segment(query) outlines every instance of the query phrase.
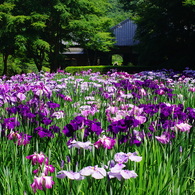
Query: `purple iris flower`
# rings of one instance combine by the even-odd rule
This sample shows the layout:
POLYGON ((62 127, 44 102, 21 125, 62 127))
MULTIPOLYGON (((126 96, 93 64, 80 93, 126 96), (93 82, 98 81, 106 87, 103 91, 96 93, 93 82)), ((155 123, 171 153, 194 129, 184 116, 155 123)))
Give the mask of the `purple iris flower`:
POLYGON ((130 143, 131 145, 136 144, 134 145, 140 146, 142 141, 144 140, 145 135, 144 131, 141 131, 133 130, 133 132, 130 136, 130 143))
POLYGON ((17 141, 16 140, 17 145, 24 145, 29 144, 32 137, 32 136, 29 135, 22 132, 21 134, 20 132, 20 136, 17 141))
POLYGON ((37 114, 39 114, 40 118, 42 118, 46 117, 48 113, 43 111, 42 113, 42 111, 38 111, 37 114))
POLYGON ((84 137, 86 137, 91 133, 96 133, 96 135, 100 135, 103 130, 101 128, 101 123, 99 122, 94 121, 96 120, 89 120, 81 116, 76 116, 74 120, 70 120, 72 121, 64 127, 62 131, 65 135, 69 137, 73 136, 74 132, 80 129, 85 129, 84 133, 84 137))
POLYGON ((26 117, 30 119, 37 117, 36 116, 36 115, 30 112, 28 113, 26 113, 26 117))
POLYGON ((18 120, 14 117, 10 118, 8 118, 4 119, 4 122, 2 126, 5 128, 10 129, 10 130, 15 128, 16 127, 20 125, 20 123, 21 122, 17 121, 18 120))
POLYGON ((59 108, 60 106, 61 105, 53 102, 47 102, 47 104, 49 108, 54 108, 52 109, 56 108, 59 108))
POLYGON ((42 123, 46 125, 50 125, 52 122, 52 120, 48 119, 50 118, 45 117, 42 119, 42 123))
POLYGON ((20 109, 16 106, 12 107, 8 108, 10 107, 6 108, 6 109, 9 114, 16 114, 19 110, 20 109))
POLYGON ((143 112, 151 116, 152 116, 159 111, 159 105, 147 104, 140 104, 139 107, 142 108, 143 108, 143 112))
POLYGON ((57 94, 57 97, 61 97, 59 98, 64 99, 65 95, 63 94, 59 94, 61 93, 57 94))
POLYGON ((86 131, 90 132, 94 132, 96 135, 100 135, 102 131, 103 131, 101 127, 101 123, 100 122, 90 121, 89 124, 88 128, 86 128, 86 131))
POLYGON ((128 140, 129 142, 130 136, 131 135, 126 134, 128 135, 121 135, 123 136, 119 139, 118 143, 119 141, 119 144, 126 143, 128 140))
POLYGON ((73 123, 69 123, 71 124, 67 124, 66 127, 65 125, 62 131, 67 137, 69 137, 73 136, 74 132, 77 131, 79 126, 77 125, 79 124, 73 123))
POLYGON ((49 127, 49 130, 53 132, 58 133, 60 132, 60 127, 56 126, 57 125, 53 125, 49 127))
POLYGON ((134 118, 130 116, 126 116, 125 119, 123 119, 116 121, 112 122, 108 127, 108 131, 115 133, 113 134, 118 134, 120 132, 126 132, 130 129, 129 128, 133 126, 134 122, 134 118))
POLYGON ((155 132, 157 129, 157 125, 155 121, 154 121, 152 122, 151 122, 150 126, 148 128, 151 132, 155 132))
POLYGON ((166 121, 162 121, 162 128, 165 129, 171 129, 173 127, 175 127, 173 126, 177 123, 175 121, 169 120, 164 120, 166 121))
POLYGON ((186 110, 187 116, 189 120, 189 123, 192 123, 195 119, 195 109, 193 108, 188 107, 186 110))
POLYGON ((36 133, 40 136, 40 138, 46 137, 50 137, 53 138, 54 137, 53 133, 49 130, 45 128, 38 126, 40 127, 35 128, 34 131, 36 133))

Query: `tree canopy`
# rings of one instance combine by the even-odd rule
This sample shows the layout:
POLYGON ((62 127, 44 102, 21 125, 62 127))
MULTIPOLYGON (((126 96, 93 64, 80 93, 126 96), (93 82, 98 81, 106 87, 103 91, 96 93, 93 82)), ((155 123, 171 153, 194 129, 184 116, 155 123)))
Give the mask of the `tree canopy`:
POLYGON ((109 28, 114 25, 129 17, 134 20, 137 25, 137 30, 135 38, 139 40, 137 51, 139 58, 139 64, 153 66, 192 66, 195 64, 195 57, 194 53, 195 45, 195 0, 136 0, 54 0, 50 1, 44 0, 2 0, 0 6, 0 52, 3 56, 4 68, 4 75, 7 71, 7 60, 10 55, 18 56, 24 59, 33 59, 39 71, 41 70, 44 62, 50 63, 51 72, 55 71, 60 67, 61 59, 60 53, 69 46, 71 42, 77 42, 83 47, 87 49, 103 51, 108 51, 113 44, 113 37, 109 32, 109 28))
MULTIPOLYGON (((114 26, 126 19, 131 17, 132 13, 132 9, 126 8, 124 2, 120 2, 120 0, 109 0, 107 1, 111 4, 110 5, 108 8, 107 13, 106 15, 110 18, 112 18, 112 26, 114 26)), ((129 2, 128 3, 129 5, 129 2)))
MULTIPOLYGON (((92 49, 107 51, 113 43, 111 34, 108 32, 109 24, 111 20, 107 17, 105 17, 108 5, 106 0, 54 0, 50 1, 44 0, 4 0, 0 5, 0 24, 2 24, 0 30, 1 40, 0 52, 5 51, 5 47, 12 46, 12 51, 17 51, 13 46, 19 46, 20 51, 29 57, 33 58, 37 66, 38 70, 41 70, 42 64, 45 59, 48 59, 51 71, 56 71, 60 66, 60 53, 67 46, 62 43, 67 42, 76 41, 86 48, 94 48, 92 49)), ((9 48, 9 50, 9 56, 11 53, 9 48)))
POLYGON ((195 49, 195 0, 186 0, 185 2, 182 0, 171 0, 173 1, 165 0, 134 0, 130 1, 126 0, 119 0, 125 4, 125 9, 131 9, 133 12, 134 20, 137 24, 137 30, 136 37, 140 42, 138 49, 139 59, 141 64, 157 66, 161 64, 165 66, 166 65, 177 66, 181 65, 184 66, 193 66, 195 63, 194 49, 195 49))

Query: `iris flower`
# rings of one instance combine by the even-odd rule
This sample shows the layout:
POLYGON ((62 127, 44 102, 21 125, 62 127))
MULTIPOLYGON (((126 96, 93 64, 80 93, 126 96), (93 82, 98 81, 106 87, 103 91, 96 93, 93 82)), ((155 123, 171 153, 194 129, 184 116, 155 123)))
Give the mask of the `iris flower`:
POLYGON ((123 179, 127 179, 134 178, 138 176, 135 172, 136 171, 130 170, 132 171, 128 170, 124 170, 122 169, 126 166, 123 164, 117 164, 113 167, 112 167, 108 173, 108 175, 110 179, 115 178, 116 178, 120 181, 123 177, 123 179))
POLYGON ((117 163, 122 164, 128 162, 129 157, 128 156, 127 154, 123 152, 118 152, 120 153, 117 153, 114 155, 114 159, 117 163))
POLYGON ((31 189, 32 188, 34 193, 38 192, 37 191, 37 189, 42 190, 44 190, 46 188, 52 188, 53 184, 54 186, 54 181, 52 180, 52 176, 45 176, 43 173, 42 176, 38 177, 36 177, 35 176, 34 181, 31 185, 31 189))
POLYGON ((74 140, 69 142, 71 143, 68 145, 68 148, 70 148, 74 147, 80 149, 80 148, 87 149, 91 150, 92 148, 92 143, 90 141, 84 142, 82 142, 74 140))
POLYGON ((63 171, 58 172, 57 177, 58 178, 62 179, 66 177, 67 177, 72 180, 83 180, 84 179, 84 175, 83 177, 79 172, 67 171, 61 170, 63 171))
POLYGON ((108 137, 104 135, 102 136, 104 137, 99 138, 98 141, 94 143, 94 145, 97 149, 98 148, 102 146, 105 148, 110 149, 112 149, 114 146, 116 142, 113 138, 108 137))
POLYGON ((32 165, 40 164, 44 164, 43 163, 47 165, 48 163, 48 159, 41 151, 39 155, 37 152, 33 152, 35 153, 33 154, 25 157, 28 159, 32 160, 32 165))
POLYGON ((81 170, 80 169, 80 174, 83 176, 90 176, 90 174, 93 178, 98 179, 103 179, 106 175, 106 170, 104 168, 100 168, 96 165, 97 166, 88 166, 84 168, 81 170))
POLYGON ((192 126, 186 123, 179 123, 181 124, 177 124, 176 123, 175 128, 183 132, 188 132, 189 133, 192 126))

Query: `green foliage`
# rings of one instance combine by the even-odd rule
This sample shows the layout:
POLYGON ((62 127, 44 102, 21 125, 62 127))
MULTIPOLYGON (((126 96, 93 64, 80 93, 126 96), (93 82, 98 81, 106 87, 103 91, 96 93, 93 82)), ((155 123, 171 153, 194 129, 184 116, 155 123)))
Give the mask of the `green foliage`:
POLYGON ((117 63, 119 65, 121 65, 123 61, 123 59, 121 55, 115 54, 116 55, 112 55, 112 64, 117 63))
POLYGON ((44 66, 43 65, 42 70, 45 72, 50 72, 50 69, 48 67, 44 66))
POLYGON ((134 73, 140 71, 146 70, 150 70, 152 68, 150 67, 134 66, 113 66, 101 65, 99 66, 69 66, 65 68, 65 71, 73 74, 78 73, 82 71, 89 71, 87 70, 91 69, 93 73, 94 72, 107 73, 107 72, 112 70, 112 69, 116 70, 117 68, 117 71, 122 71, 130 73, 134 73))
MULTIPOLYGON (((48 2, 44 0, 25 0, 27 1, 20 0, 14 1, 4 0, 0 7, 0 24, 2 24, 0 30, 1 39, 0 40, 0 52, 5 53, 7 57, 15 52, 15 56, 22 58, 29 58, 33 59, 39 71, 40 71, 46 60, 50 63, 51 71, 56 71, 60 64, 60 54, 66 47, 63 42, 75 41, 85 48, 91 48, 95 50, 108 51, 113 44, 113 38, 109 32, 107 32, 109 28, 111 20, 109 18, 105 17, 108 5, 107 0, 80 0, 76 1, 72 0, 64 0, 48 2)), ((7 68, 6 61, 5 63, 5 73, 7 68)))
MULTIPOLYGON (((189 6, 191 2, 191 5, 193 5, 193 1, 188 1, 184 2, 189 4, 188 7, 182 0, 164 1, 159 0, 155 1, 149 0, 150 1, 142 0, 137 1, 131 1, 128 4, 130 9, 133 9, 134 19, 137 24, 137 32, 136 37, 140 42, 138 49, 139 56, 141 64, 155 66, 158 64, 161 64, 167 67, 172 66, 193 66, 195 62, 195 58, 193 52, 195 48, 195 37, 194 33, 195 19, 195 10, 193 6, 189 6)), ((128 2, 130 1, 122 0, 128 2)))
POLYGON ((191 6, 189 5, 194 6, 195 6, 195 0, 185 0, 184 3, 185 4, 191 6))
POLYGON ((124 4, 119 1, 121 0, 109 0, 110 6, 108 7, 107 16, 110 18, 112 18, 112 22, 111 25, 112 25, 111 27, 116 25, 126 19, 131 17, 132 15, 132 10, 128 9, 129 10, 125 9, 124 8, 124 4))
MULTIPOLYGON (((8 67, 7 74, 5 75, 10 76, 12 76, 16 74, 19 74, 23 72, 24 73, 28 73, 32 72, 37 73, 38 71, 36 66, 33 61, 34 60, 30 60, 26 61, 28 60, 25 61, 20 58, 12 57, 14 56, 9 56, 8 61, 8 67)), ((3 75, 3 69, 4 69, 2 61, 3 61, 2 57, 4 56, 0 55, 0 74, 3 75)))

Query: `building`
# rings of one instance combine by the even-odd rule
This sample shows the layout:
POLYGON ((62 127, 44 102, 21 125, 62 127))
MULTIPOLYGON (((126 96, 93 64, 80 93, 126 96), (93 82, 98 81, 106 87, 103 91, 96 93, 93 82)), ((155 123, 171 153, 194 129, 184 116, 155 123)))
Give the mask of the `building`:
POLYGON ((127 65, 129 63, 136 63, 137 57, 136 53, 134 50, 134 46, 138 44, 138 40, 137 42, 134 38, 137 26, 132 20, 128 19, 125 20, 115 26, 111 28, 111 30, 115 36, 116 37, 115 42, 116 40, 115 46, 111 51, 110 53, 111 55, 118 54, 122 56, 123 60, 123 65, 127 65))
POLYGON ((110 29, 113 34, 115 37, 115 43, 113 48, 108 52, 93 51, 84 49, 79 47, 80 46, 76 43, 72 44, 75 45, 71 47, 66 51, 61 54, 65 54, 65 61, 66 65, 72 66, 79 65, 83 66, 88 65, 111 65, 112 63, 112 56, 116 54, 120 55, 123 59, 123 65, 126 65, 130 63, 136 64, 137 58, 137 56, 134 50, 134 46, 139 42, 134 40, 135 33, 137 25, 132 21, 133 20, 127 19, 120 23, 110 29))

